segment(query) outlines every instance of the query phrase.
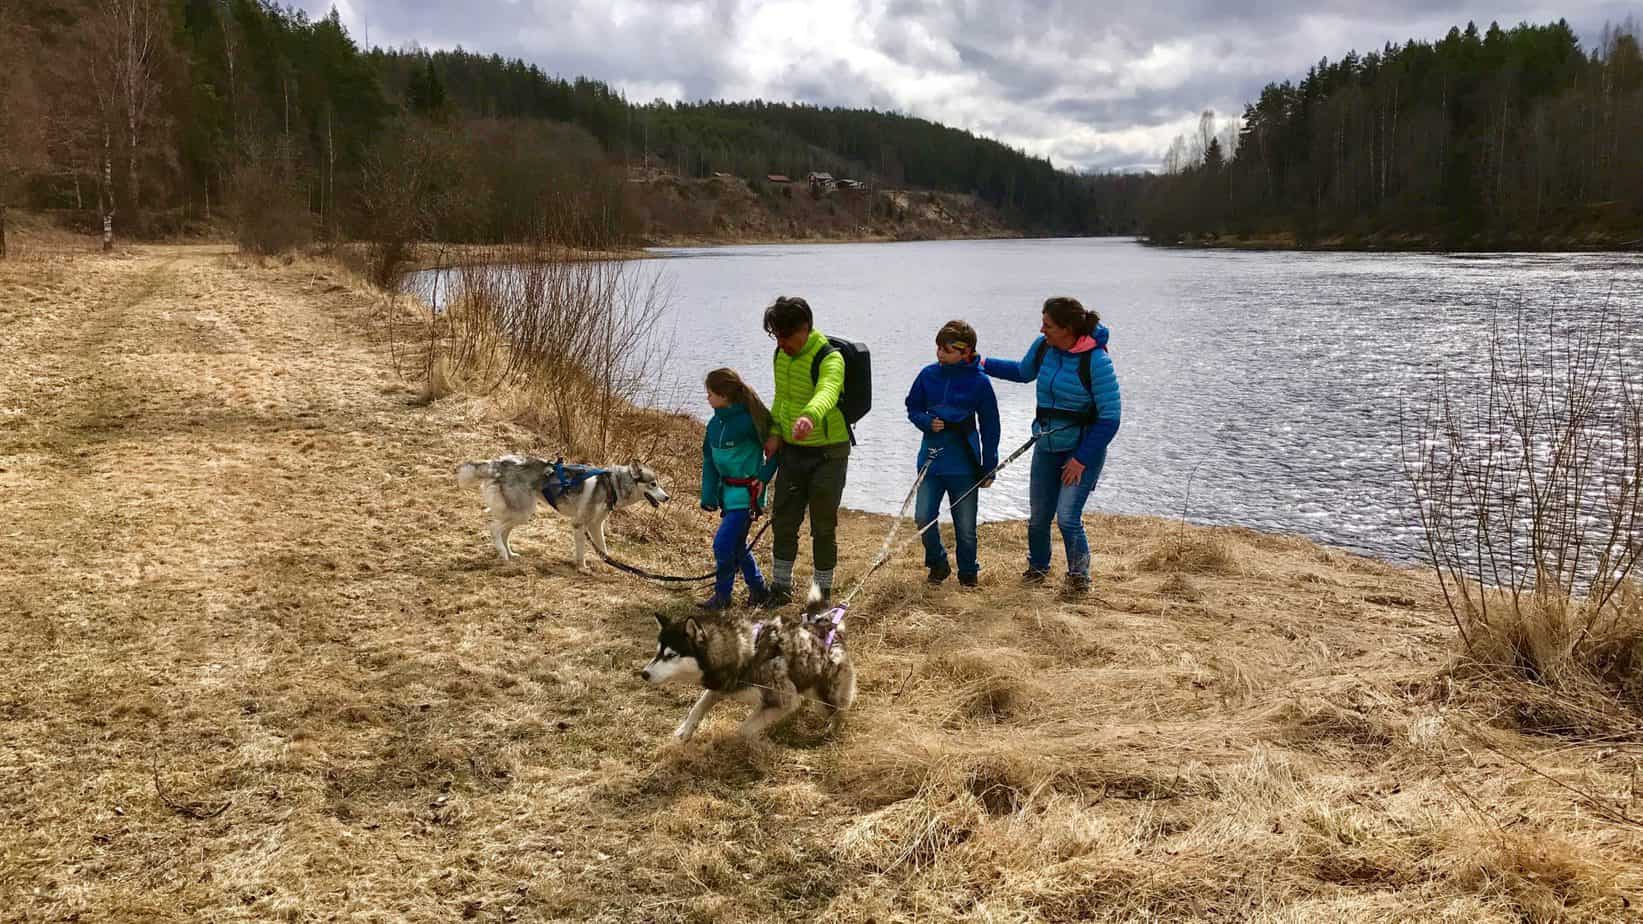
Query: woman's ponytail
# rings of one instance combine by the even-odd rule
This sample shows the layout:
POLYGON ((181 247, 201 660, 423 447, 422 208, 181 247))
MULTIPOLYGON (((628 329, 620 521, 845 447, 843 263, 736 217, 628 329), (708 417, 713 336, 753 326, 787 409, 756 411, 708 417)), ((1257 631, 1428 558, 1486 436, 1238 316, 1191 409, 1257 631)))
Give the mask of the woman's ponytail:
POLYGON ((1042 310, 1057 326, 1065 328, 1080 336, 1093 336, 1101 318, 1097 312, 1085 309, 1077 299, 1065 296, 1057 296, 1046 299, 1042 310))

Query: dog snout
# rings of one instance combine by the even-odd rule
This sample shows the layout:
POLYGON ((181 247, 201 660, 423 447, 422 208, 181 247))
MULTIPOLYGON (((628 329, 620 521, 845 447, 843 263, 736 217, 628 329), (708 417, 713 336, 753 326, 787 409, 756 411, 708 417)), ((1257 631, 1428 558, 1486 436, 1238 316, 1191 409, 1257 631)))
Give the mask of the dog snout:
POLYGON ((637 672, 641 679, 647 682, 649 682, 651 678, 648 669, 642 669, 637 672))

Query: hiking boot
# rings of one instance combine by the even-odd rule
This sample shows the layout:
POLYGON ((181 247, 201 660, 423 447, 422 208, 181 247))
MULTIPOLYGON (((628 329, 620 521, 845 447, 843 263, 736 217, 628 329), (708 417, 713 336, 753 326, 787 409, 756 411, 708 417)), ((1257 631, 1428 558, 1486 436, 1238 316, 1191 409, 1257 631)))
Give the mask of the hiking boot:
POLYGON ((747 605, 750 607, 758 607, 764 605, 770 595, 770 590, 765 587, 749 587, 747 595, 747 605))
POLYGON ((732 607, 733 603, 729 597, 721 596, 716 594, 698 604, 699 608, 705 611, 712 612, 718 612, 726 610, 732 607))
POLYGON ((978 586, 980 577, 976 574, 959 573, 958 582, 961 586, 969 588, 974 588, 978 586))
POLYGON ((1050 572, 1037 570, 1029 567, 1021 574, 1021 584, 1028 586, 1042 586, 1047 582, 1050 572))
POLYGON ((951 565, 944 561, 938 565, 930 567, 927 579, 928 583, 934 585, 938 585, 945 581, 952 573, 951 565))
POLYGON ((765 598, 760 605, 767 610, 773 610, 780 609, 789 605, 793 602, 792 592, 790 587, 779 585, 773 585, 767 589, 765 598))
POLYGON ((1091 579, 1086 575, 1068 575, 1063 584, 1061 591, 1062 596, 1071 598, 1084 596, 1088 594, 1091 588, 1091 579))

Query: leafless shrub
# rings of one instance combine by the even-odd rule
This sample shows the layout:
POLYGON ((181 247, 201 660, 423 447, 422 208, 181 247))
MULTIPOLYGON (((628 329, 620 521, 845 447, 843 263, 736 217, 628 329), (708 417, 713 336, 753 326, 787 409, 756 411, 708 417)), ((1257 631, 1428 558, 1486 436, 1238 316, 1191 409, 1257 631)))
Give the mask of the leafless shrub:
MULTIPOLYGON (((643 447, 616 438, 624 419, 662 401, 655 384, 671 338, 659 325, 669 297, 659 274, 640 264, 558 244, 564 225, 555 224, 553 233, 536 242, 477 249, 461 266, 438 273, 427 307, 408 335, 395 340, 395 357, 405 375, 428 385, 430 399, 455 390, 512 402, 512 417, 560 439, 568 454, 605 456, 619 447, 641 456, 643 447)), ((663 434, 670 428, 644 427, 635 432, 663 434)), ((575 222, 574 216, 555 216, 552 221, 575 222)), ((402 324, 389 327, 406 334, 402 324)))
POLYGON ((1643 707, 1638 674, 1643 664, 1643 613, 1631 584, 1632 571, 1643 551, 1643 405, 1628 375, 1623 339, 1606 312, 1588 326, 1559 325, 1550 317, 1539 331, 1521 311, 1509 332, 1496 327, 1488 340, 1488 379, 1477 388, 1457 389, 1447 380, 1403 436, 1405 473, 1413 490, 1428 561, 1436 574, 1471 668, 1502 681, 1541 687, 1520 690, 1520 705, 1543 717, 1526 724, 1565 732, 1604 731, 1616 722, 1635 727, 1636 718, 1613 715, 1620 702, 1643 707))
POLYGON ((238 244, 245 251, 262 255, 282 253, 306 245, 313 237, 313 219, 291 158, 282 152, 272 156, 252 158, 237 168, 231 178, 234 224, 238 244))

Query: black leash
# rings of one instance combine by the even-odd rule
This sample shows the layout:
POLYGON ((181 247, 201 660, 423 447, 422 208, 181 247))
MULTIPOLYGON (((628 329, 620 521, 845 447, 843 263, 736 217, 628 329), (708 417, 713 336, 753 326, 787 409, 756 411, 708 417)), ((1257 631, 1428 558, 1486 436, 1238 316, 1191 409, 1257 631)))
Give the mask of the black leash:
MULTIPOLYGON (((605 554, 600 553, 600 558, 607 564, 621 571, 646 579, 660 582, 683 583, 699 583, 717 579, 717 570, 697 576, 660 575, 616 560, 605 554)), ((735 566, 739 567, 744 557, 752 554, 754 548, 773 521, 773 517, 767 519, 735 561, 735 566)))

